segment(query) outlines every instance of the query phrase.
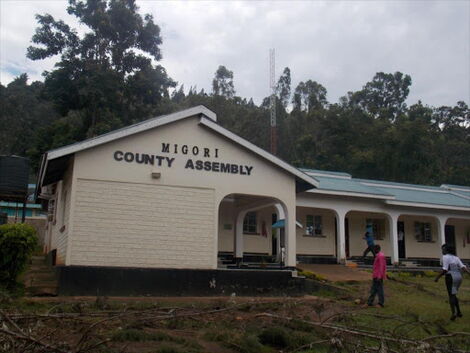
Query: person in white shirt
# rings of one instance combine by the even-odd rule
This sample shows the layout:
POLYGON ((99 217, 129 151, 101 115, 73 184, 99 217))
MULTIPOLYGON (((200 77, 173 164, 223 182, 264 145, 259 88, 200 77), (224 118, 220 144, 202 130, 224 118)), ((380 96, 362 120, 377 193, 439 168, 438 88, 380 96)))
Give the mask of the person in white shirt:
POLYGON ((453 321, 458 317, 462 317, 458 299, 457 294, 462 281, 462 271, 470 272, 467 268, 462 262, 455 254, 455 248, 444 244, 442 247, 443 258, 442 259, 442 270, 440 274, 434 279, 436 283, 445 274, 445 279, 452 315, 450 319, 453 321))

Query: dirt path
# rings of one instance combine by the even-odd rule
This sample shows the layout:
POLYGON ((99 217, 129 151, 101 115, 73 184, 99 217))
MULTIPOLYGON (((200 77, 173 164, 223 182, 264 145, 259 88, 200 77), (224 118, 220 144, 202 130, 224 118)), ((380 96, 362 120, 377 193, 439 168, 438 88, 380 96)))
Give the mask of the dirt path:
POLYGON ((371 274, 365 271, 354 268, 352 268, 342 265, 320 264, 302 264, 297 266, 303 270, 312 272, 323 276, 328 280, 333 282, 342 281, 369 281, 371 278, 371 274))

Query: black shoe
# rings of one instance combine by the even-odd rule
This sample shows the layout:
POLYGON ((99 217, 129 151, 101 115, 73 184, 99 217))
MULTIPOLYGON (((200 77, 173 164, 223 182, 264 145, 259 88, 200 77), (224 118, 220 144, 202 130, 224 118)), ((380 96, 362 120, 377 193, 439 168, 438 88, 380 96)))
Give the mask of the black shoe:
POLYGON ((450 317, 451 322, 452 321, 454 321, 455 320, 457 316, 454 314, 450 317))
POLYGON ((463 317, 462 313, 458 312, 460 313, 457 313, 457 317, 461 318, 462 317, 463 317))

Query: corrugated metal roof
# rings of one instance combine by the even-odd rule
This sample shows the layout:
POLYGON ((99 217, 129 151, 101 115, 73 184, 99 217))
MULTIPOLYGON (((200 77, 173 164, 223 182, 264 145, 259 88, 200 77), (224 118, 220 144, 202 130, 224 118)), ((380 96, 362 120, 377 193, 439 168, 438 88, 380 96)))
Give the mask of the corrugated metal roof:
POLYGON ((389 196, 393 196, 390 193, 377 188, 364 185, 352 179, 346 179, 329 177, 321 176, 316 175, 315 177, 320 183, 318 189, 319 191, 323 190, 356 193, 389 196))
POLYGON ((441 187, 374 180, 351 178, 347 178, 350 174, 308 169, 301 169, 306 173, 314 176, 320 183, 318 188, 310 191, 316 193, 329 193, 333 192, 346 195, 357 194, 351 196, 364 197, 375 197, 391 200, 387 202, 398 203, 408 203, 432 205, 451 207, 470 209, 470 187, 460 186, 442 185, 441 187))
POLYGON ((379 189, 392 193, 395 197, 394 201, 398 201, 416 203, 420 203, 440 205, 460 207, 465 207, 470 209, 470 200, 458 196, 446 191, 444 192, 432 192, 425 189, 420 190, 414 189, 388 188, 376 187, 379 189))

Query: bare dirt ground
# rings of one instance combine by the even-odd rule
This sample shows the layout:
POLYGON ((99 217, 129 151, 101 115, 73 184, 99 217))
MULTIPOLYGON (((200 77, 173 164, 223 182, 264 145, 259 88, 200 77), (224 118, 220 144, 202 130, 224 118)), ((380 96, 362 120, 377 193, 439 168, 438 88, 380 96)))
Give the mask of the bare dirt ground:
POLYGON ((371 273, 355 268, 351 268, 343 265, 327 264, 302 264, 298 267, 305 271, 309 271, 320 275, 324 277, 328 280, 334 282, 363 281, 371 281, 371 273))

